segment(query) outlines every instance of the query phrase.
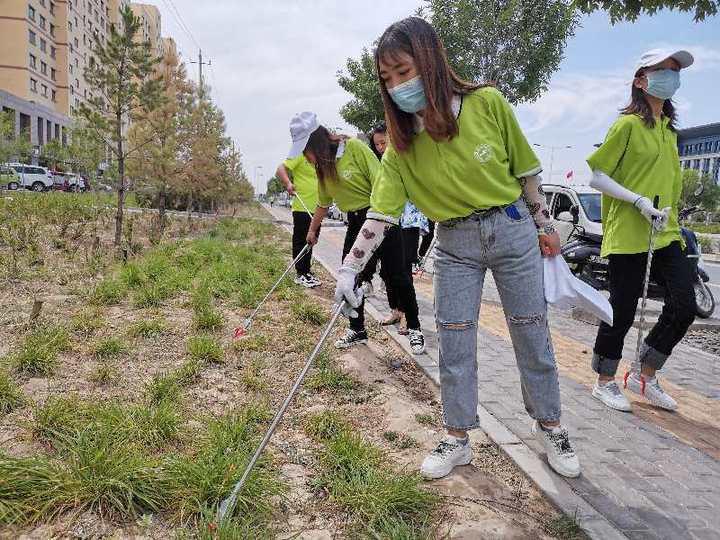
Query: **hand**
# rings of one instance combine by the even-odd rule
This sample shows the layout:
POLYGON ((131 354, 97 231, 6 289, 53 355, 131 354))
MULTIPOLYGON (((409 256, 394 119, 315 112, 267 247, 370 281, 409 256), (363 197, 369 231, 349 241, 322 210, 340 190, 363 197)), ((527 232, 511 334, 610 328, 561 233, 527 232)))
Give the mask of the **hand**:
POLYGON ((539 244, 542 256, 547 257, 553 257, 560 254, 560 244, 561 246, 560 238, 557 232, 553 232, 552 234, 542 234, 538 236, 539 244))
POLYGON ((316 245, 318 241, 318 237, 317 233, 311 230, 309 230, 306 237, 306 242, 312 246, 316 245))
POLYGON ((657 232, 663 231, 666 228, 670 211, 669 207, 664 208, 661 210, 654 208, 652 203, 648 197, 641 197, 635 201, 634 205, 657 232))
POLYGON ((296 192, 294 185, 291 183, 287 185, 286 188, 287 193, 291 196, 295 196, 296 192))
POLYGON ((363 298, 363 294, 362 290, 355 291, 355 284, 358 272, 352 268, 342 267, 339 271, 334 298, 336 303, 340 304, 344 302, 342 310, 342 314, 349 318, 355 318, 358 314, 353 308, 359 307, 363 298))

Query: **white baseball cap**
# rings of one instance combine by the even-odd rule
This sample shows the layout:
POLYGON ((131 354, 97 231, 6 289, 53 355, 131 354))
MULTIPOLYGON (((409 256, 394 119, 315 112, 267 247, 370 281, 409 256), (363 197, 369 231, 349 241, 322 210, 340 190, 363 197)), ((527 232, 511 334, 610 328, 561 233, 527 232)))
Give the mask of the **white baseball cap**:
POLYGON ((670 58, 675 59, 683 70, 693 64, 694 58, 692 54, 685 50, 653 49, 642 54, 636 66, 636 71, 642 68, 650 67, 658 64, 670 58))
POLYGON ((294 158, 302 154, 310 136, 320 125, 316 114, 312 112, 307 111, 296 114, 290 121, 290 132, 292 141, 292 145, 287 158, 294 158))

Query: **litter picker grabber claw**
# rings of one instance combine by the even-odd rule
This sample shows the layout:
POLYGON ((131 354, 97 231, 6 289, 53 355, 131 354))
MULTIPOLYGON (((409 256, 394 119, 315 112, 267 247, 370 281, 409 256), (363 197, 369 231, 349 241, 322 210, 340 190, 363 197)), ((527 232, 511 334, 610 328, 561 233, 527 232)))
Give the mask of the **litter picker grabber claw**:
MULTIPOLYGON (((641 304, 637 343, 636 344, 635 359, 633 363, 632 368, 639 370, 641 369, 640 354, 642 343, 648 292, 652 263, 656 230, 654 223, 657 218, 653 217, 653 222, 650 228, 648 253, 644 280, 643 285, 643 291, 641 304)), ((659 205, 659 196, 655 196, 653 203, 654 208, 657 209, 659 205)), ((627 386, 627 381, 630 371, 627 371, 624 378, 625 386, 627 386)))
POLYGON ((273 419, 265 435, 245 469, 241 477, 227 498, 222 501, 218 508, 217 515, 217 524, 219 525, 227 515, 231 513, 236 503, 238 495, 256 463, 269 441, 283 417, 283 416, 303 382, 313 362, 320 352, 342 311, 345 301, 343 301, 335 306, 330 320, 315 347, 309 356, 303 368, 285 400, 273 419))
POLYGON ((426 264, 432 252, 437 239, 437 231, 425 255, 418 266, 417 270, 414 273, 415 276, 420 277, 424 274, 426 264))
POLYGON ((237 327, 234 331, 233 338, 240 338, 248 333, 255 317, 262 306, 272 294, 294 266, 311 248, 310 244, 306 244, 300 252, 290 264, 280 277, 261 301, 254 310, 249 317, 244 320, 242 325, 237 327))

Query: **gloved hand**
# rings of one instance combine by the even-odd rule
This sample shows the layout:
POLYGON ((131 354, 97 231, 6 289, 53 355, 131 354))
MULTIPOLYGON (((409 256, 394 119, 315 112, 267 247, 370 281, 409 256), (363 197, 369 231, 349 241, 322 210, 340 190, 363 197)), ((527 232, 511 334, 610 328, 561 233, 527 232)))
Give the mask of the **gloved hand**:
POLYGON ((656 231, 661 232, 667 227, 671 207, 667 207, 660 210, 654 208, 652 203, 648 197, 640 197, 635 201, 634 205, 653 227, 656 231))
POLYGON ((363 298, 363 293, 362 289, 355 289, 355 283, 358 272, 351 268, 343 266, 339 271, 335 293, 335 302, 339 304, 345 302, 341 311, 343 315, 349 318, 354 318, 359 315, 353 308, 359 307, 363 298))

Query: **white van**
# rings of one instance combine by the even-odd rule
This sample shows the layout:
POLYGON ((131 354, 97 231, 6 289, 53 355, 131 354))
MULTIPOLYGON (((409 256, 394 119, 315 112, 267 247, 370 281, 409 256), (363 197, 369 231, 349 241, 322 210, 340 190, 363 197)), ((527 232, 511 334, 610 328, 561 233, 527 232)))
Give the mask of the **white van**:
POLYGON ((555 221, 555 226, 559 234, 562 246, 567 242, 572 231, 575 220, 573 207, 577 207, 577 225, 581 226, 586 232, 602 236, 601 193, 587 185, 580 185, 568 184, 564 185, 548 184, 542 185, 547 197, 548 207, 550 212, 555 221))
POLYGON ((20 186, 37 192, 46 191, 53 188, 53 178, 51 173, 46 168, 38 166, 18 163, 9 163, 8 166, 16 171, 20 178, 20 186))

